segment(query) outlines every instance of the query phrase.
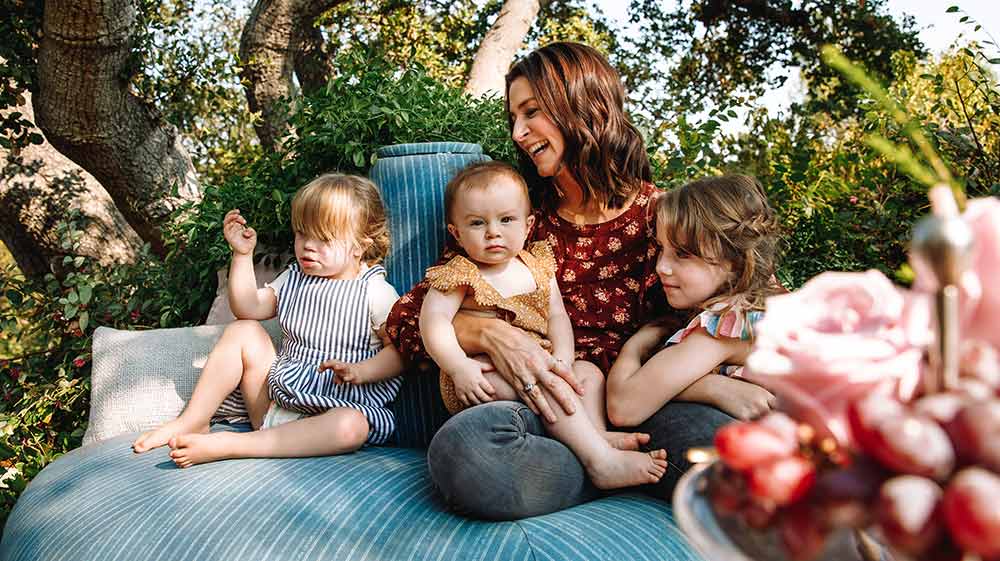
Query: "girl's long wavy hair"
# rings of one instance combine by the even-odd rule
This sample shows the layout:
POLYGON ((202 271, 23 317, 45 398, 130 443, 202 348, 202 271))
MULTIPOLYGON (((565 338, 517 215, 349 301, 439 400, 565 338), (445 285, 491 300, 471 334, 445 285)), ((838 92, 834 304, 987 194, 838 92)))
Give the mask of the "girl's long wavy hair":
MULTIPOLYGON (((557 42, 535 50, 516 63, 506 76, 505 106, 511 132, 514 126, 509 103, 510 84, 517 78, 524 77, 530 83, 539 106, 561 132, 565 143, 563 162, 583 189, 583 202, 597 201, 610 208, 621 208, 630 196, 652 179, 651 169, 641 134, 626 116, 624 109, 625 92, 618 73, 598 51, 587 45, 569 42, 557 42)), ((539 176, 535 167, 525 152, 519 151, 520 167, 537 204, 552 208, 559 195, 550 183, 539 176)))
POLYGON ((729 301, 745 310, 763 310, 766 297, 785 291, 775 279, 780 249, 780 228, 774 211, 769 204, 763 187, 755 178, 744 175, 728 175, 701 179, 662 194, 656 202, 656 220, 675 250, 697 256, 714 265, 728 264, 732 268, 729 277, 717 293, 702 305, 706 310, 721 301, 729 301))
POLYGON ((382 262, 390 251, 390 234, 388 221, 379 189, 373 182, 364 177, 337 173, 327 173, 316 178, 299 190, 291 203, 291 219, 293 230, 322 240, 347 239, 364 247, 362 261, 370 265, 382 262))

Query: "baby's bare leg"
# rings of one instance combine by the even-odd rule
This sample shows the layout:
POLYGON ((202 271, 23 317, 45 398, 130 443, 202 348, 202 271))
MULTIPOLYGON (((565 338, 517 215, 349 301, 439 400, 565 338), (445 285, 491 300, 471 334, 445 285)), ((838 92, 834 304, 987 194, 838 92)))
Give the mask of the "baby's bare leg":
POLYGON ((482 373, 488 382, 492 385, 495 390, 493 396, 493 400, 519 401, 520 399, 516 392, 506 379, 494 371, 482 373))
MULTIPOLYGON (((553 411, 557 418, 556 422, 547 425, 551 435, 568 446, 577 455, 596 487, 603 489, 611 489, 655 483, 662 477, 666 469, 666 452, 661 449, 647 453, 635 451, 618 449, 610 444, 605 430, 593 423, 584 401, 577 398, 579 402, 576 412, 569 416, 559 407, 554 407, 553 411)), ((542 389, 550 403, 554 403, 552 395, 547 389, 542 389)), ((558 383, 565 384, 564 380, 558 379, 558 383)), ((578 374, 574 364, 574 373, 578 374)))
POLYGON ((333 455, 352 452, 360 448, 368 438, 369 426, 367 419, 360 411, 351 408, 341 407, 332 409, 322 414, 297 420, 270 428, 246 433, 218 432, 207 434, 185 434, 170 439, 171 457, 179 467, 189 467, 196 464, 231 458, 283 458, 333 455))
POLYGON ((252 422, 257 417, 255 426, 259 426, 267 407, 262 401, 262 395, 266 399, 266 390, 262 389, 264 378, 275 356, 275 351, 270 338, 259 322, 251 320, 239 320, 228 325, 223 334, 210 353, 190 400, 180 416, 160 427, 142 434, 133 443, 134 452, 143 452, 167 444, 171 437, 188 433, 207 432, 211 417, 225 398, 237 387, 242 387, 252 422))
POLYGON ((639 450, 641 446, 648 444, 650 437, 647 433, 632 433, 607 431, 605 387, 605 376, 595 364, 586 361, 576 360, 573 365, 573 370, 576 377, 584 387, 584 394, 581 399, 583 407, 594 426, 605 435, 605 439, 614 447, 623 450, 639 450))

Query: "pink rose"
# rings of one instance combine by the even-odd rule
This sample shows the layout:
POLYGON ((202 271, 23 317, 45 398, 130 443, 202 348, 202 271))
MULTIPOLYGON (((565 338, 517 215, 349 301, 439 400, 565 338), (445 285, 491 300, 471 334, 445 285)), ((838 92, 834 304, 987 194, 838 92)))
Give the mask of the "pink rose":
POLYGON ((927 304, 913 305, 915 296, 896 287, 881 272, 870 271, 863 273, 824 273, 808 281, 800 290, 768 299, 765 317, 757 324, 756 346, 746 362, 745 377, 769 389, 780 398, 782 407, 790 414, 814 426, 822 436, 832 436, 844 446, 853 446, 846 419, 847 404, 856 397, 877 390, 889 392, 894 388, 904 394, 911 394, 919 381, 923 348, 930 340, 930 321, 927 304))
POLYGON ((964 302, 963 319, 963 338, 975 338, 987 341, 1000 351, 1000 290, 996 289, 1000 279, 1000 200, 990 197, 970 201, 962 217, 971 228, 974 236, 974 244, 971 261, 970 272, 976 279, 981 290, 975 295, 979 298, 969 298, 964 302))

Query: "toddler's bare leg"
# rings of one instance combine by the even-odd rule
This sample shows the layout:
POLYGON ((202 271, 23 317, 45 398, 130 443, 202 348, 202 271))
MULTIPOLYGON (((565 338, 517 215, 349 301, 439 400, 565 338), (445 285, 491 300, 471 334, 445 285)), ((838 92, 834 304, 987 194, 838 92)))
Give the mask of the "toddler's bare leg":
POLYGON ((261 404, 262 381, 275 357, 275 351, 270 338, 259 322, 252 320, 238 320, 228 325, 223 334, 210 353, 190 400, 180 416, 160 427, 142 434, 133 443, 134 452, 143 452, 167 444, 171 437, 182 434, 197 432, 207 432, 210 418, 228 394, 238 387, 245 378, 248 383, 244 385, 244 395, 252 418, 259 416, 255 426, 259 426, 267 407, 261 404))
POLYGON ((171 457, 179 467, 188 467, 192 465, 230 458, 274 458, 324 456, 352 452, 361 447, 368 438, 369 424, 364 415, 355 409, 343 407, 332 409, 322 414, 297 420, 271 428, 246 433, 218 432, 207 434, 184 434, 170 439, 171 457))
POLYGON ((650 437, 647 433, 632 433, 607 431, 605 387, 605 376, 596 365, 590 362, 578 360, 573 363, 574 374, 584 387, 584 394, 581 399, 584 409, 595 427, 604 434, 606 439, 613 447, 624 450, 639 450, 641 446, 648 444, 650 437))
MULTIPOLYGON (((611 489, 655 483, 662 477, 666 470, 666 452, 661 449, 647 453, 631 450, 622 450, 614 447, 609 443, 606 431, 593 423, 590 417, 592 412, 586 410, 586 404, 580 399, 577 411, 572 415, 566 415, 561 407, 552 407, 558 421, 547 426, 553 437, 567 445, 579 458, 595 486, 602 489, 611 489)), ((543 388, 549 403, 555 403, 551 393, 543 388)), ((566 384, 560 379, 559 383, 566 384)))

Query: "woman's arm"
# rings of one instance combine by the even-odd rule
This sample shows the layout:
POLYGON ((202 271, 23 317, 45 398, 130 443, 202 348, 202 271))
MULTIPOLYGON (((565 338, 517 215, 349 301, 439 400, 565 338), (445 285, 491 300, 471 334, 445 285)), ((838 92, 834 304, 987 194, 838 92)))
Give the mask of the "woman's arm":
POLYGON ((555 422, 555 417, 543 393, 537 390, 528 395, 523 390, 528 384, 535 385, 542 384, 552 393, 560 407, 569 415, 575 412, 576 399, 564 385, 558 383, 558 377, 564 380, 581 396, 584 390, 573 374, 569 364, 560 363, 532 337, 522 330, 500 319, 460 313, 455 316, 454 324, 460 345, 469 354, 488 354, 497 372, 506 379, 530 408, 550 422, 555 422))
POLYGON ((649 417, 694 382, 708 374, 717 366, 726 362, 731 357, 744 355, 750 342, 733 339, 718 339, 711 336, 703 328, 693 332, 676 345, 661 350, 639 368, 629 375, 627 369, 613 370, 613 375, 609 375, 607 390, 607 408, 609 420, 616 426, 636 426, 649 417))

